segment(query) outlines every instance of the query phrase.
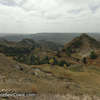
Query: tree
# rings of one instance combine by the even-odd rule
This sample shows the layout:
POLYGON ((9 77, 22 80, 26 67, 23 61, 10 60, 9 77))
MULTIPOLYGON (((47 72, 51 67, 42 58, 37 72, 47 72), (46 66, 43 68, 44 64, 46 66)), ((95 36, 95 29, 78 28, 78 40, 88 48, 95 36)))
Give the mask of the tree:
POLYGON ((87 61, 86 57, 83 57, 82 61, 85 65, 87 62, 87 61))
POLYGON ((57 51, 57 52, 56 56, 59 57, 61 57, 60 52, 61 51, 57 51))
POLYGON ((70 64, 63 60, 61 61, 59 61, 58 64, 60 66, 66 66, 64 65, 68 66, 70 65, 70 64))
POLYGON ((49 62, 49 58, 50 57, 46 56, 40 61, 40 64, 48 64, 49 62))
POLYGON ((53 58, 49 60, 49 64, 54 65, 54 59, 53 58))
POLYGON ((82 43, 81 40, 79 40, 73 43, 74 48, 79 48, 82 43))
POLYGON ((96 55, 95 51, 91 51, 90 56, 91 59, 96 59, 97 57, 97 53, 96 55))
POLYGON ((57 61, 55 57, 53 57, 54 63, 56 65, 57 65, 57 61))
POLYGON ((66 53, 70 58, 72 51, 70 47, 69 46, 66 50, 66 53))

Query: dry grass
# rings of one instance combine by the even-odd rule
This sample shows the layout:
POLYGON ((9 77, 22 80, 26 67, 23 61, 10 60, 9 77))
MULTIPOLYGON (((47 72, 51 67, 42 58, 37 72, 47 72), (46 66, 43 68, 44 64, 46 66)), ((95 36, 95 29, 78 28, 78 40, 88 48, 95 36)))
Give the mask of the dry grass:
POLYGON ((36 92, 41 94, 41 93, 62 94, 68 94, 66 93, 73 94, 78 94, 76 95, 85 94, 96 95, 100 95, 99 93, 100 89, 100 67, 92 66, 84 66, 84 70, 80 72, 78 68, 74 69, 76 71, 66 69, 62 67, 57 66, 43 65, 33 66, 29 66, 22 64, 20 64, 1 54, 0 57, 0 89, 7 88, 12 88, 19 89, 23 91, 27 91, 31 90, 36 91, 36 92), (23 66, 23 71, 16 67, 16 65, 21 65, 22 68, 23 66))
POLYGON ((67 94, 69 95, 43 95, 37 96, 35 100, 100 100, 100 98, 99 97, 86 95, 78 96, 67 94))
POLYGON ((100 100, 100 98, 96 96, 83 95, 79 96, 71 95, 70 94, 64 95, 56 95, 46 94, 48 95, 44 94, 46 95, 38 95, 34 97, 14 97, 16 98, 12 97, 7 98, 3 99, 5 98, 0 99, 1 100, 100 100))

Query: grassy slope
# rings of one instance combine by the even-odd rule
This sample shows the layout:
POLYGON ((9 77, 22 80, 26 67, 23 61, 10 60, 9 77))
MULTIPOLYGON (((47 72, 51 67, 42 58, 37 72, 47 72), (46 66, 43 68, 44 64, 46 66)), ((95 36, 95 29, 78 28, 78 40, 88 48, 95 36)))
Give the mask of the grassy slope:
POLYGON ((18 91, 36 91, 37 93, 41 93, 64 94, 68 93, 75 94, 79 94, 77 95, 84 94, 90 94, 99 95, 100 87, 100 68, 95 66, 87 66, 81 65, 79 66, 84 68, 83 69, 81 72, 77 67, 79 65, 76 65, 70 69, 57 66, 46 65, 34 66, 29 66, 22 64, 20 64, 15 61, 14 61, 10 58, 6 57, 2 54, 0 54, 0 90, 5 88, 6 89, 10 89, 10 88, 14 89, 18 91), (22 70, 17 66, 19 66, 24 69, 22 70))

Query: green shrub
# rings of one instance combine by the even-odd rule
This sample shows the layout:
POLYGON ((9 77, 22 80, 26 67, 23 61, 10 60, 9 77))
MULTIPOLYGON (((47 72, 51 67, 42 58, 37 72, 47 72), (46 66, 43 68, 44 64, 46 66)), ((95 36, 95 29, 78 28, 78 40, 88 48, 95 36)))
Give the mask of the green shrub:
POLYGON ((66 50, 66 54, 69 56, 71 56, 72 51, 70 47, 69 46, 66 50))
POLYGON ((66 66, 64 65, 69 66, 71 65, 67 62, 63 60, 61 61, 59 61, 58 64, 60 66, 66 66))
POLYGON ((76 48, 80 47, 81 43, 82 44, 81 40, 79 40, 75 42, 74 41, 73 46, 76 48))
POLYGON ((96 55, 95 51, 91 51, 90 56, 91 59, 96 59, 97 57, 97 53, 96 55))
POLYGON ((49 57, 47 56, 43 58, 40 62, 40 64, 49 64, 49 57))
POLYGON ((60 52, 61 51, 57 51, 57 52, 56 56, 59 57, 61 57, 60 52))
POLYGON ((87 61, 86 57, 83 57, 82 61, 85 65, 87 62, 87 61))
POLYGON ((54 63, 56 66, 58 62, 57 61, 55 57, 53 57, 54 63))

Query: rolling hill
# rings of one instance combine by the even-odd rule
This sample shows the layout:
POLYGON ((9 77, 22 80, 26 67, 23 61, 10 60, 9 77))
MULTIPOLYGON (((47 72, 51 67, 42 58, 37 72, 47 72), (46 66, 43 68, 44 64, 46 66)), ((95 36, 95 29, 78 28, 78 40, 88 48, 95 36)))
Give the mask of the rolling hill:
POLYGON ((83 34, 75 38, 71 41, 70 42, 65 44, 64 47, 65 52, 67 50, 69 50, 72 54, 79 53, 81 54, 79 55, 84 55, 91 52, 91 51, 95 50, 99 50, 100 48, 100 42, 95 39, 92 37, 86 34, 83 34))
MULTIPOLYGON (((36 41, 42 40, 49 41, 63 45, 66 43, 70 42, 72 39, 76 37, 81 35, 81 33, 38 33, 34 34, 5 34, 4 36, 4 34, 0 36, 1 40, 2 38, 7 40, 10 41, 20 41, 26 38, 26 39, 29 38, 27 39, 32 39, 36 41)), ((98 33, 86 33, 89 35, 96 38, 98 40, 100 40, 100 34, 98 33)))
MULTIPOLYGON (((64 47, 59 44, 54 43, 50 41, 40 40, 36 41, 32 39, 23 39, 20 41, 9 41, 4 39, 0 40, 0 90, 4 89, 11 89, 12 91, 21 92, 25 91, 26 92, 33 92, 39 94, 39 98, 35 99, 37 100, 41 99, 46 100, 40 97, 45 93, 48 99, 49 94, 52 95, 60 95, 62 99, 60 100, 63 100, 62 95, 66 96, 67 94, 81 96, 89 94, 89 97, 94 96, 100 96, 100 92, 99 94, 100 88, 100 63, 99 65, 100 59, 100 42, 90 36, 86 34, 81 34, 80 36, 76 37, 71 41, 67 43, 65 43, 64 47), (87 63, 83 63, 83 62, 79 56, 79 53, 82 57, 88 53, 89 54, 91 50, 95 51, 98 57, 94 59, 89 58, 88 54, 86 57, 87 61, 87 63), (71 56, 66 55, 70 50, 71 56), (75 58, 79 57, 79 61, 75 58)), ((0 98, 0 99, 9 100, 9 98, 0 98)), ((28 100, 32 100, 34 98, 29 97, 28 100)), ((20 98, 19 100, 25 100, 25 97, 24 99, 20 98)), ((18 100, 16 98, 10 100, 14 100, 18 100)), ((89 100, 93 100, 92 98, 89 100)))

